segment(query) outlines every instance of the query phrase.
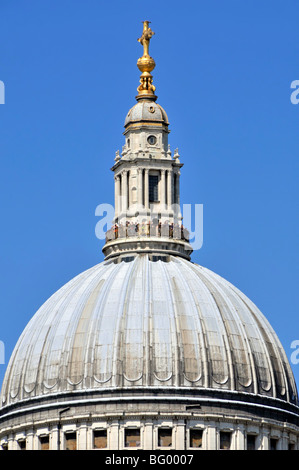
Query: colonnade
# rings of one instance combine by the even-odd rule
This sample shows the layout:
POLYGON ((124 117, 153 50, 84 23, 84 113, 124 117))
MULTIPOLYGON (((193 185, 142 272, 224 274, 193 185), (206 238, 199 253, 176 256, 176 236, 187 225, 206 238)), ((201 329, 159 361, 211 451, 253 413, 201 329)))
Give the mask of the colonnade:
POLYGON ((261 426, 247 423, 219 422, 211 420, 208 422, 191 420, 187 422, 183 419, 174 420, 161 418, 160 420, 153 420, 149 419, 143 422, 136 419, 120 421, 116 419, 109 422, 100 420, 93 423, 89 423, 83 420, 73 424, 63 424, 60 429, 57 425, 46 425, 37 430, 32 428, 20 432, 8 433, 6 440, 2 438, 0 450, 56 450, 95 449, 99 448, 117 450, 125 449, 129 447, 138 447, 142 449, 154 450, 163 448, 181 450, 216 450, 220 449, 231 450, 298 450, 298 437, 289 430, 265 424, 261 426))
POLYGON ((134 200, 132 195, 131 170, 126 169, 122 170, 119 174, 114 177, 115 181, 115 217, 129 209, 130 206, 137 203, 138 207, 142 207, 146 210, 150 210, 149 187, 149 177, 151 173, 159 175, 159 181, 158 185, 159 189, 159 205, 169 211, 171 211, 172 204, 180 205, 180 170, 175 171, 172 169, 163 169, 151 171, 147 168, 137 168, 137 200, 134 200))

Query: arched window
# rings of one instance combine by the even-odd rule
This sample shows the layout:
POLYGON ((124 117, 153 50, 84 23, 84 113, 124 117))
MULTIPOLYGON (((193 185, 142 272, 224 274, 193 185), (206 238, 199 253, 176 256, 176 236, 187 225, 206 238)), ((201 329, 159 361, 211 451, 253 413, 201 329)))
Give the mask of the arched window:
POLYGON ((149 202, 156 202, 159 200, 158 197, 158 183, 159 179, 158 175, 151 175, 150 173, 149 178, 149 202))

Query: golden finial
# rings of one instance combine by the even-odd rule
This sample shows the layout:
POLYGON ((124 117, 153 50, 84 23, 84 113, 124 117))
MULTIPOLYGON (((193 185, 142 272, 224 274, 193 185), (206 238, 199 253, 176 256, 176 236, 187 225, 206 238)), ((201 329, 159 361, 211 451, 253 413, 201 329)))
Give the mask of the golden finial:
POLYGON ((144 49, 143 57, 149 57, 149 44, 151 37, 155 34, 151 29, 149 26, 150 21, 144 21, 143 24, 143 31, 142 36, 137 40, 143 45, 144 49))
POLYGON ((143 56, 137 60, 137 64, 138 68, 142 73, 140 77, 140 85, 137 89, 138 93, 137 99, 145 98, 156 99, 155 92, 155 86, 152 84, 153 80, 152 76, 150 72, 155 68, 155 62, 153 58, 149 56, 149 45, 151 37, 155 34, 149 26, 150 21, 143 21, 143 31, 142 35, 138 40, 143 46, 143 56))

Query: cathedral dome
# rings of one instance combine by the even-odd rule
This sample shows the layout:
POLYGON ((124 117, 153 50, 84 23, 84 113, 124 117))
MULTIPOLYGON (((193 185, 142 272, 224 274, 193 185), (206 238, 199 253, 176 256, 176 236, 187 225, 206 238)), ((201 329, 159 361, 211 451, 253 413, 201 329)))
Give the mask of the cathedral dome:
POLYGON ((89 391, 101 392, 108 389, 117 391, 128 389, 192 389, 194 393, 204 390, 214 390, 269 397, 297 404, 296 387, 286 355, 275 333, 264 316, 248 298, 229 282, 207 269, 178 257, 155 261, 148 255, 138 255, 131 259, 119 262, 105 261, 82 273, 66 284, 44 303, 27 325, 16 346, 7 369, 2 389, 1 403, 3 407, 36 398, 45 399, 62 394, 89 391))
POLYGON ((87 449, 104 448, 118 450, 133 446, 146 450, 165 449, 240 449, 299 448, 299 410, 296 386, 291 368, 282 345, 268 321, 255 305, 236 287, 210 270, 189 261, 193 247, 181 213, 180 177, 183 164, 177 150, 172 154, 168 140, 168 118, 163 108, 157 102, 151 73, 155 63, 148 53, 149 41, 153 34, 148 21, 144 21, 142 37, 138 39, 144 49, 144 55, 137 61, 141 74, 136 105, 131 108, 125 120, 125 142, 122 153, 116 152, 113 166, 115 206, 114 218, 105 235, 104 261, 76 276, 57 291, 41 306, 26 326, 15 347, 6 370, 0 397, 0 449, 87 449))
POLYGON ((135 104, 129 111, 125 119, 125 125, 124 123, 125 128, 130 124, 136 123, 149 122, 154 122, 161 123, 168 126, 169 123, 167 115, 165 111, 159 104, 152 100, 148 100, 142 99, 135 104))

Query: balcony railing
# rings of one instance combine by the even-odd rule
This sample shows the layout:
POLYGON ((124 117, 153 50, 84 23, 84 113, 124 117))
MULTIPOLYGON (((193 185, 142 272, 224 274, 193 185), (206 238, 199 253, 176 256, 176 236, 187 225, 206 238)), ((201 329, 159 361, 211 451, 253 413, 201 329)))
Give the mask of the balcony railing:
POLYGON ((106 242, 114 240, 123 238, 144 237, 162 237, 172 239, 182 240, 188 242, 189 242, 189 232, 183 225, 170 223, 166 222, 162 223, 149 222, 133 223, 127 222, 126 225, 118 224, 113 225, 106 233, 106 242))

